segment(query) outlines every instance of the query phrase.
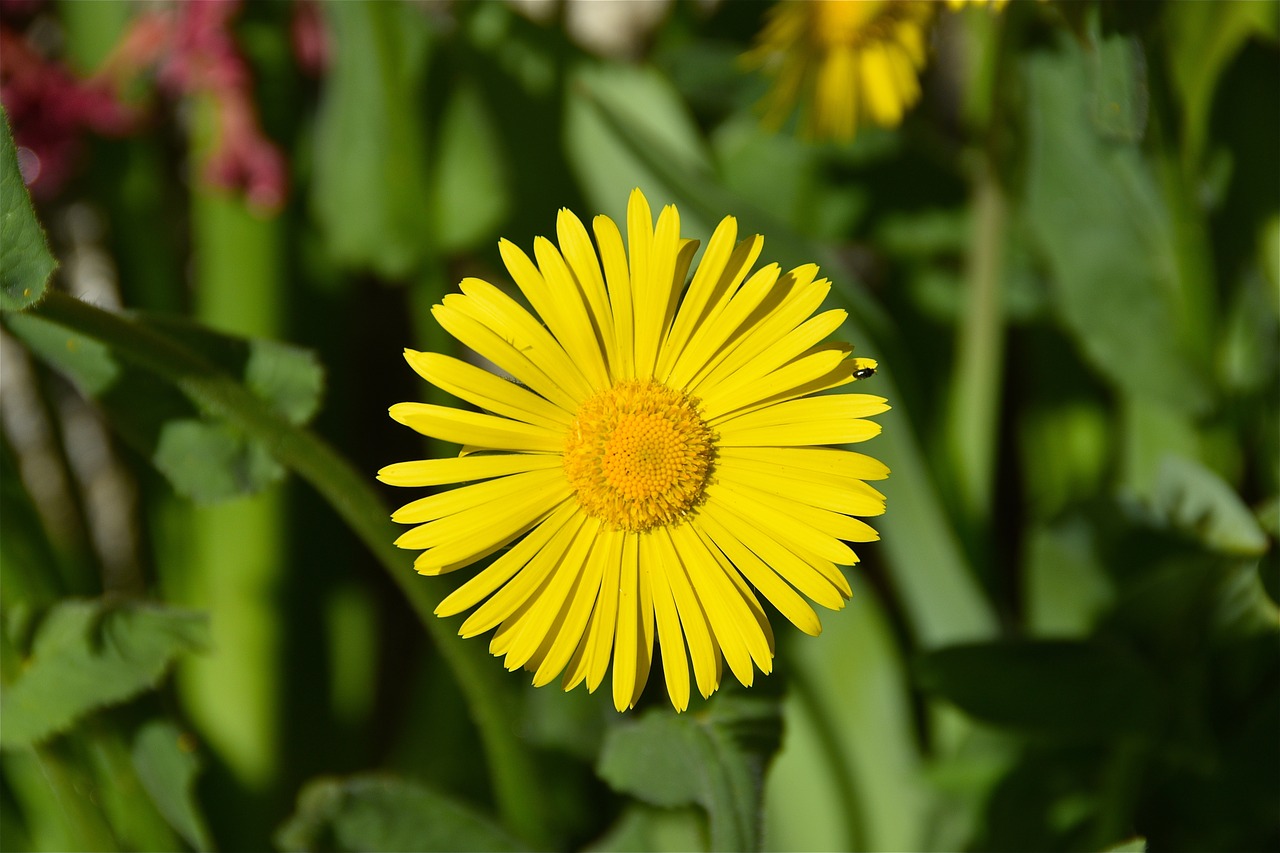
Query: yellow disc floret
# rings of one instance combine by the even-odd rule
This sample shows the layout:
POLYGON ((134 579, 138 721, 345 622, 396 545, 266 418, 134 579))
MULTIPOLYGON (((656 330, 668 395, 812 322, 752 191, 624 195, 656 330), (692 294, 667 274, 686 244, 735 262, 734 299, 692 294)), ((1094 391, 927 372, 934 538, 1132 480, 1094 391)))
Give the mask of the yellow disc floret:
POLYGON ((580 504, 586 512, 620 530, 641 531, 678 521, 702 499, 714 456, 714 435, 699 415, 694 398, 650 380, 624 380, 590 397, 581 405, 570 428, 564 452, 564 470, 580 504))

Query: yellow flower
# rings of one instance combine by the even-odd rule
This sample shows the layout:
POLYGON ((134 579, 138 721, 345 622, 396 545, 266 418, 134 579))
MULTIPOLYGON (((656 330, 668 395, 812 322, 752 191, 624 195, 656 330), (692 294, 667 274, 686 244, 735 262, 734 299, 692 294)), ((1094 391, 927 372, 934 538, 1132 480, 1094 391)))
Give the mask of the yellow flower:
POLYGON ((404 462, 383 468, 378 478, 392 485, 418 487, 470 483, 406 504, 392 518, 416 525, 396 541, 401 548, 422 549, 414 567, 429 576, 457 570, 496 553, 497 557, 447 597, 435 611, 442 618, 473 609, 459 631, 466 638, 496 629, 489 648, 510 669, 532 669, 536 686, 563 674, 563 687, 597 689, 612 662, 614 704, 619 711, 635 706, 647 679, 657 639, 670 700, 678 711, 690 702, 689 658, 698 690, 705 698, 719 686, 724 662, 744 685, 772 669, 773 635, 758 593, 805 633, 817 635, 820 621, 806 598, 832 609, 842 609, 851 587, 839 568, 858 561, 848 544, 879 538, 859 517, 883 513, 884 496, 863 481, 887 477, 887 467, 871 457, 832 446, 873 438, 881 428, 865 418, 887 410, 883 397, 859 394, 818 395, 873 372, 874 361, 849 358, 849 346, 822 342, 846 317, 840 309, 814 315, 831 287, 812 263, 783 274, 775 263, 750 272, 764 244, 760 235, 737 241, 737 221, 728 216, 718 225, 686 290, 697 241, 681 239, 676 207, 664 207, 655 227, 648 202, 637 188, 627 206, 627 246, 611 218, 594 219, 595 247, 576 215, 562 209, 557 222, 558 245, 538 237, 532 259, 505 239, 499 246, 507 269, 541 322, 497 286, 469 277, 432 312, 447 332, 513 378, 514 382, 455 357, 406 350, 408 363, 427 381, 475 406, 480 412, 418 403, 395 404, 390 416, 427 436, 463 445, 458 457, 404 462))
POLYGON ((898 126, 904 114, 921 96, 917 76, 926 63, 926 31, 934 10, 930 0, 799 0, 777 3, 746 60, 750 65, 762 68, 776 80, 764 101, 766 125, 779 127, 799 101, 802 105, 803 130, 817 139, 851 140, 866 122, 888 127, 898 126))
POLYGON ((997 11, 1001 10, 1008 4, 1009 0, 946 0, 948 8, 952 10, 960 10, 967 6, 982 5, 986 5, 997 11))

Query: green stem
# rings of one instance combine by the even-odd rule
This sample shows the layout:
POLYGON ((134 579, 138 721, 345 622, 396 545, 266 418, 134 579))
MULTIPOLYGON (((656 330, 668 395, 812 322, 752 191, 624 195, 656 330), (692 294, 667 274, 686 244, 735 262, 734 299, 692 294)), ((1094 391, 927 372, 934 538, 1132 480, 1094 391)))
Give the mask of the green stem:
POLYGON ((359 473, 313 432, 286 422, 240 384, 168 337, 65 295, 52 291, 33 312, 105 343, 126 360, 173 383, 200 407, 235 424, 269 448, 279 462, 296 472, 323 496, 396 581, 458 680, 483 741, 492 773, 498 806, 507 825, 534 845, 548 842, 531 754, 520 743, 505 707, 506 689, 496 668, 477 644, 460 642, 432 612, 441 599, 439 585, 423 583, 407 567, 404 554, 392 544, 397 532, 368 478, 359 473))
POLYGON ((977 178, 974 196, 975 225, 969 260, 968 301, 959 336, 950 404, 948 441, 956 488, 966 520, 977 529, 985 528, 992 509, 996 443, 1001 386, 1003 343, 1001 283, 1006 204, 990 164, 984 161, 977 178))

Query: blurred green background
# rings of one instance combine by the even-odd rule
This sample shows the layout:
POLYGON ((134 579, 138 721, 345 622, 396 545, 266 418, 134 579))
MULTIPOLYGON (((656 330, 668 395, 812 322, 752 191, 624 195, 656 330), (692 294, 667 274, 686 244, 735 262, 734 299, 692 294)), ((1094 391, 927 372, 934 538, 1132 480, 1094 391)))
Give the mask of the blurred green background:
POLYGON ((852 142, 817 142, 758 121, 768 79, 742 62, 771 7, 756 2, 146 3, 9 0, 0 4, 4 109, 0 494, 0 846, 7 850, 499 850, 1246 850, 1280 849, 1280 11, 1275 2, 1029 2, 935 10, 922 98, 898 128, 863 127, 852 142), (388 405, 435 395, 402 363, 401 348, 450 349, 428 310, 465 275, 505 282, 496 242, 551 234, 557 208, 620 218, 636 185, 657 205, 676 203, 687 235, 705 239, 724 214, 766 237, 762 262, 820 262, 850 320, 839 336, 881 364, 872 389, 894 405, 869 451, 891 466, 881 542, 860 548, 852 601, 811 640, 775 617, 780 663, 748 691, 733 684, 675 716, 656 678, 635 713, 615 714, 608 696, 534 689, 429 611, 460 580, 417 578, 385 514, 406 497, 372 481, 380 466, 437 452, 385 416, 388 405))

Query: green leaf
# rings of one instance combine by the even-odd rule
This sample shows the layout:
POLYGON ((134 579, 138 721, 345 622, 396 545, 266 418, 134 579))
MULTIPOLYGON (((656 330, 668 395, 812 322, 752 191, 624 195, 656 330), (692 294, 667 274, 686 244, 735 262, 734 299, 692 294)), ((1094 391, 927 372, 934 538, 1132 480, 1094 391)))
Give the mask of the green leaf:
POLYGON ((606 834, 591 843, 586 849, 592 853, 653 853, 657 851, 700 851, 706 849, 705 825, 700 810, 692 807, 684 809, 655 808, 631 801, 606 834))
POLYGON ((1127 840, 1109 847, 1103 853, 1146 853, 1147 849, 1147 842, 1145 838, 1140 836, 1136 836, 1127 840))
POLYGON ((464 82, 454 88, 441 116, 438 155, 435 159, 433 180, 434 220, 438 246, 443 251, 454 252, 473 248, 490 237, 509 212, 512 200, 502 146, 492 116, 477 86, 464 82))
MULTIPOLYGON (((706 180, 713 171, 698 129, 675 88, 654 68, 583 62, 574 69, 567 84, 575 96, 567 101, 565 117, 565 140, 567 155, 593 209, 611 217, 618 223, 625 223, 627 198, 634 187, 641 187, 655 210, 681 196, 683 187, 673 186, 669 179, 671 173, 689 172, 706 180), (663 169, 653 169, 650 158, 665 160, 663 169), (635 145, 649 147, 648 156, 638 156, 635 145)), ((693 208, 681 205, 681 232, 710 235, 715 222, 706 220, 693 208)))
POLYGON ((1250 510, 1235 491, 1215 473, 1197 462, 1181 457, 1170 456, 1163 459, 1157 474, 1153 497, 1154 510, 1173 527, 1189 532, 1214 551, 1239 556, 1259 556, 1268 549, 1267 536, 1250 510))
POLYGON ((1141 142, 1146 126, 1149 106, 1145 55, 1137 38, 1110 38, 1097 45, 1091 56, 1092 98, 1092 120, 1095 127, 1103 137, 1125 142, 1141 142))
POLYGON ((696 804, 705 809, 710 820, 711 850, 751 850, 759 848, 762 783, 765 768, 779 745, 781 733, 780 708, 776 698, 757 691, 751 695, 728 687, 711 702, 706 713, 678 714, 664 709, 644 713, 638 720, 618 725, 608 732, 597 766, 598 774, 615 789, 657 806, 674 807, 696 804))
POLYGON ((44 233, 37 220, 17 162, 16 151, 6 113, 0 108, 0 235, 0 311, 23 310, 39 301, 57 264, 50 253, 44 233))
POLYGON ((202 649, 207 645, 207 618, 199 613, 136 602, 111 604, 98 600, 68 599, 55 606, 38 627, 29 659, 0 699, 0 715, 4 720, 0 744, 7 748, 30 746, 70 727, 77 719, 99 708, 122 702, 157 684, 177 656, 202 649))
POLYGON ((429 44, 426 18, 419 10, 403 4, 375 3, 323 4, 334 51, 316 121, 314 174, 311 203, 332 257, 342 265, 369 269, 393 279, 407 276, 422 262, 429 249, 431 197, 426 177, 427 147, 419 109, 429 44))
POLYGON ((343 779, 329 778, 312 781, 300 792, 296 811, 274 836, 278 847, 286 851, 356 851, 379 850, 412 851, 515 851, 523 847, 485 817, 442 794, 421 784, 389 776, 363 775, 343 779))
POLYGON ((159 811, 172 828, 178 832, 186 842, 199 851, 213 850, 213 841, 195 799, 195 781, 200 769, 200 760, 188 743, 188 737, 171 721, 159 719, 146 723, 135 736, 132 749, 132 759, 139 779, 159 811))
MULTIPOLYGON (((0 434, 0 506, 4 507, 0 515, 0 587, 4 593, 2 606, 6 619, 12 620, 18 615, 14 608, 20 608, 24 616, 40 611, 58 597, 60 591, 59 572, 50 570, 56 565, 56 554, 45 531, 44 524, 20 476, 18 464, 6 434, 0 434)), ((16 628, 19 635, 23 629, 10 622, 7 627, 16 628)))
POLYGON ((284 470, 261 445, 251 442, 238 431, 226 424, 195 419, 170 419, 163 424, 150 458, 156 469, 164 475, 178 493, 200 503, 208 503, 254 493, 284 477, 284 470))
POLYGON ((928 804, 910 692, 899 643, 876 592, 864 576, 855 572, 850 579, 854 594, 846 610, 825 619, 820 637, 796 639, 780 662, 793 686, 784 705, 786 738, 766 780, 765 845, 774 850, 856 849, 867 850, 919 850, 928 846, 925 831, 928 804))
POLYGON ((1115 599, 1115 590, 1104 568, 1098 563, 1093 540, 1094 532, 1087 519, 1079 515, 1072 515, 1051 525, 1036 525, 1030 532, 1023 580, 1024 608, 1028 629, 1038 637, 1073 638, 1088 636, 1115 599))
POLYGON ((839 239, 852 232, 868 209, 869 193, 858 185, 836 184, 831 181, 823 150, 788 134, 769 133, 754 114, 744 113, 718 127, 713 139, 721 178, 726 186, 758 209, 769 211, 798 233, 822 239, 839 239))
MULTIPOLYGON (((284 471, 263 444, 251 441, 240 431, 212 413, 203 412, 178 389, 120 360, 109 347, 43 318, 29 315, 12 315, 5 320, 10 329, 32 352, 69 377, 84 394, 99 401, 126 442, 155 465, 181 495, 200 502, 214 502, 257 492, 282 478, 284 471)), ((293 424, 305 423, 318 408, 323 387, 323 371, 312 352, 271 340, 234 338, 182 320, 139 316, 142 327, 181 343, 240 380, 272 409, 293 424)))
MULTIPOLYGON (((1186 412, 1203 412, 1210 402, 1209 355, 1191 345, 1193 318, 1184 314, 1187 295, 1182 294, 1171 219, 1139 147, 1103 138, 1088 119, 1091 110, 1086 59, 1079 47, 1067 42, 1058 52, 1037 53, 1028 63, 1029 148, 1025 210, 1049 266, 1059 312, 1094 367, 1128 393, 1157 399, 1186 412)), ((1130 51, 1105 40, 1098 49, 1126 56, 1130 51)))
POLYGON ((1182 136, 1185 163, 1193 167, 1198 164, 1207 134, 1213 97, 1220 74, 1252 34, 1269 34, 1274 38, 1277 32, 1277 7, 1271 3, 1259 3, 1248 0, 1219 0, 1212 3, 1180 3, 1169 6, 1164 12, 1167 27, 1169 72, 1175 89, 1182 100, 1182 136))
POLYGON ((1120 650, 1093 643, 1048 640, 997 642, 951 646, 926 655, 919 663, 918 676, 924 689, 952 703, 982 723, 1025 732, 1072 738, 1096 738, 1124 734, 1157 734, 1162 718, 1161 698, 1156 677, 1137 660, 1120 650))

